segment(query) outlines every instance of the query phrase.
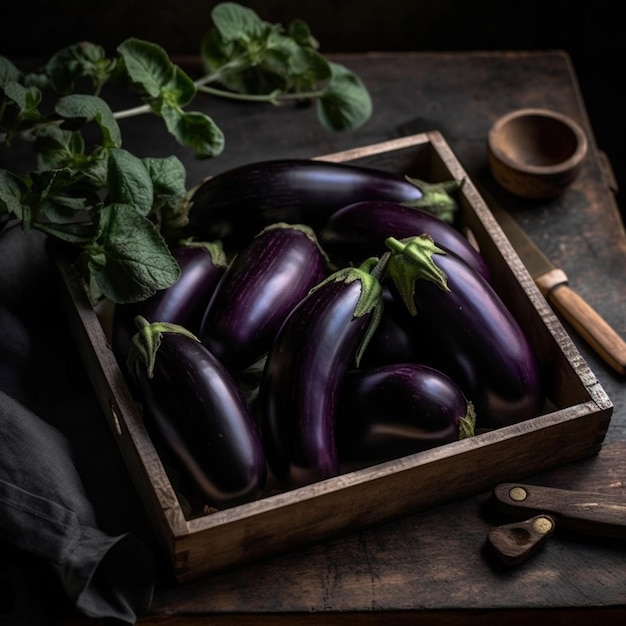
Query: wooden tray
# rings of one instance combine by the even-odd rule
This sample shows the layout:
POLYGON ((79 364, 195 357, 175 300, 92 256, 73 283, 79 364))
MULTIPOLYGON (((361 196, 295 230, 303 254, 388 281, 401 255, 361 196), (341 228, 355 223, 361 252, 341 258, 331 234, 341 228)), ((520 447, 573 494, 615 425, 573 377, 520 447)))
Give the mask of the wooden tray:
POLYGON ((513 481, 594 454, 600 449, 612 415, 612 403, 526 271, 486 205, 441 134, 435 131, 319 157, 329 161, 348 161, 407 174, 433 182, 454 178, 466 180, 459 195, 463 223, 471 232, 493 275, 495 288, 526 331, 544 371, 548 399, 541 415, 528 421, 378 465, 347 472, 335 478, 271 496, 230 509, 188 518, 120 371, 96 312, 90 306, 82 279, 62 256, 56 259, 74 335, 102 407, 158 537, 171 562, 175 579, 181 583, 281 552, 491 489, 500 482, 513 481))

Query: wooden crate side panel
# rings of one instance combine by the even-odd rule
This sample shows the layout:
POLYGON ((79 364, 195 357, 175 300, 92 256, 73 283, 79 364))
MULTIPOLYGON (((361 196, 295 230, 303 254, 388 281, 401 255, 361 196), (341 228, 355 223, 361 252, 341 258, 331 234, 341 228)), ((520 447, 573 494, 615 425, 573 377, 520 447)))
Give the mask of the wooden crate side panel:
POLYGON ((494 273, 494 285, 509 308, 517 316, 541 361, 548 394, 556 407, 564 407, 574 402, 583 402, 587 399, 593 399, 600 408, 607 408, 613 405, 560 321, 539 290, 473 184, 469 181, 464 190, 465 218, 475 234, 481 248, 481 252, 494 273))
POLYGON ((414 455, 347 474, 234 509, 214 514, 214 519, 197 519, 189 526, 196 529, 177 543, 177 579, 183 582, 325 539, 387 521, 493 488, 498 483, 522 479, 526 476, 593 454, 599 449, 610 418, 608 411, 594 412, 594 403, 587 403, 547 416, 414 455))
POLYGON ((173 554, 173 535, 186 532, 186 524, 177 499, 150 438, 146 431, 118 364, 109 346, 99 320, 88 300, 82 280, 61 253, 54 258, 64 286, 66 307, 71 321, 70 327, 100 404, 132 479, 159 537, 164 540, 166 549, 173 554))

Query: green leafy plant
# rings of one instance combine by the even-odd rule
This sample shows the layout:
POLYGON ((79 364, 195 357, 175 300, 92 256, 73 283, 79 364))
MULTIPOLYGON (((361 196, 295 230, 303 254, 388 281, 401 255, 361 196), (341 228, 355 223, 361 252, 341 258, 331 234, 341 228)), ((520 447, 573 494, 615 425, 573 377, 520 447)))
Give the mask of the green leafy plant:
POLYGON ((21 140, 31 141, 37 162, 35 170, 26 173, 0 169, 0 229, 19 224, 23 230, 36 229, 79 249, 77 264, 84 272, 94 302, 104 296, 115 302, 139 301, 172 284, 179 276, 179 267, 169 251, 186 222, 187 206, 194 189, 186 189, 186 169, 178 157, 140 158, 124 148, 118 120, 142 114, 154 114, 163 120, 166 131, 198 158, 212 158, 224 151, 225 137, 217 124, 206 112, 187 109, 200 91, 216 97, 279 104, 291 101, 315 100, 318 119, 325 126, 335 131, 356 129, 371 116, 370 96, 359 78, 344 66, 329 61, 317 51, 317 43, 304 22, 296 21, 286 29, 262 20, 254 11, 230 1, 215 6, 211 13, 212 23, 199 52, 206 73, 195 81, 177 65, 159 45, 132 37, 119 45, 114 56, 108 56, 103 48, 90 42, 76 43, 55 53, 38 72, 23 73, 8 58, 0 56, 0 143, 8 150, 21 140), (124 86, 139 98, 137 107, 113 112, 102 92, 108 84, 124 86), (99 141, 86 141, 86 134, 96 129, 99 141))

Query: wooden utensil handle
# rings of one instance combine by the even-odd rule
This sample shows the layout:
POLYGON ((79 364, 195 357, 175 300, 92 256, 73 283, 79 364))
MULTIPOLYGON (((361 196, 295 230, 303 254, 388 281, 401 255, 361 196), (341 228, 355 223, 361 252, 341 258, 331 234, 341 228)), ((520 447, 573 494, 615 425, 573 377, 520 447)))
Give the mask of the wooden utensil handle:
POLYGON ((581 296, 566 283, 562 283, 553 287, 547 294, 547 299, 554 307, 572 326, 581 337, 614 369, 622 375, 626 374, 626 342, 581 296))
POLYGON ((553 533, 555 528, 555 521, 550 515, 541 514, 520 522, 516 522, 494 528, 488 535, 488 544, 494 553, 502 563, 508 566, 514 566, 522 563, 538 550, 553 533))
POLYGON ((626 538, 626 499, 606 494, 568 490, 516 483, 505 483, 496 487, 493 495, 501 510, 516 516, 540 513, 550 514, 554 516, 559 527, 577 532, 622 539, 626 538))

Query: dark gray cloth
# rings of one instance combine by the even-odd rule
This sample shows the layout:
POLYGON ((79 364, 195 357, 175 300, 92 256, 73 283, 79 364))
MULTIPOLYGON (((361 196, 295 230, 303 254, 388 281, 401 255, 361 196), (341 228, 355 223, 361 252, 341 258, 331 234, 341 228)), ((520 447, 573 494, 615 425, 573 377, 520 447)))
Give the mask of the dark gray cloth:
POLYGON ((96 405, 76 401, 85 395, 86 377, 76 377, 76 353, 70 348, 71 338, 64 325, 42 237, 14 229, 0 233, 0 560, 14 589, 13 623, 23 625, 55 624, 65 610, 76 610, 89 617, 106 618, 132 624, 150 605, 155 582, 155 561, 146 544, 131 532, 108 533, 102 530, 76 464, 76 448, 82 448, 82 464, 99 461, 98 450, 88 448, 94 442, 72 438, 72 421, 102 418, 96 405))
POLYGON ((0 538, 9 545, 47 562, 60 583, 70 603, 87 616, 116 618, 132 625, 136 620, 136 610, 144 611, 151 602, 154 571, 152 559, 145 546, 129 534, 113 537, 99 530, 93 509, 86 495, 72 460, 69 444, 62 434, 0 391, 0 440, 3 446, 0 467, 0 538))

